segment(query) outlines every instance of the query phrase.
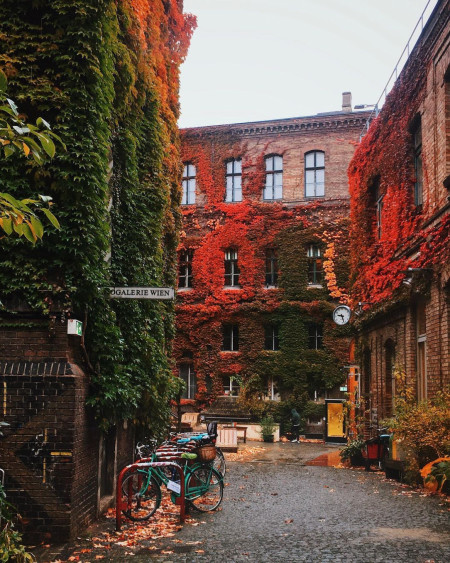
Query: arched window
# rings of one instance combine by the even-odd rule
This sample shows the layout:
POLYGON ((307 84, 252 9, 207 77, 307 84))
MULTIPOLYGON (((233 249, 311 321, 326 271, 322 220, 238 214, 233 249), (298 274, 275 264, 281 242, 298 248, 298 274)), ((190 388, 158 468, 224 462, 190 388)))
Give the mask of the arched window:
POLYGON ((238 253, 236 249, 228 248, 230 249, 225 250, 224 256, 225 276, 225 286, 232 287, 239 287, 239 282, 240 272, 238 264, 238 253))
POLYGON ((226 193, 225 202, 237 202, 242 201, 242 162, 240 158, 235 158, 237 159, 232 159, 226 162, 226 193))
POLYGON ((187 205, 195 203, 196 190, 196 167, 191 163, 189 162, 184 164, 182 183, 183 194, 182 197, 182 205, 187 205))
POLYGON ((322 151, 312 151, 305 154, 305 197, 323 197, 325 194, 325 153, 322 151))
POLYGON ((282 156, 276 155, 270 155, 265 158, 266 179, 263 196, 265 200, 273 200, 282 199, 283 167, 283 160, 282 156))

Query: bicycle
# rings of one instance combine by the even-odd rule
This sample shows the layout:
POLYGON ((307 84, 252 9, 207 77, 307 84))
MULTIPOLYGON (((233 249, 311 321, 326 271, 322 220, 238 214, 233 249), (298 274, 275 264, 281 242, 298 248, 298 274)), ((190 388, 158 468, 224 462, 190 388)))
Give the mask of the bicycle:
MULTIPOLYGON (((171 493, 171 499, 174 504, 181 491, 181 487, 176 470, 172 467, 157 467, 141 466, 124 477, 122 484, 122 492, 126 506, 122 513, 133 521, 146 521, 157 511, 161 503, 161 486, 164 485, 171 493)), ((212 463, 192 462, 198 458, 196 453, 174 448, 175 444, 167 442, 154 451, 151 457, 151 461, 167 461, 178 462, 184 460, 183 471, 184 475, 185 497, 187 503, 200 512, 208 512, 217 509, 223 498, 223 476, 213 467, 212 463)), ((187 449, 192 449, 192 443, 187 449)))

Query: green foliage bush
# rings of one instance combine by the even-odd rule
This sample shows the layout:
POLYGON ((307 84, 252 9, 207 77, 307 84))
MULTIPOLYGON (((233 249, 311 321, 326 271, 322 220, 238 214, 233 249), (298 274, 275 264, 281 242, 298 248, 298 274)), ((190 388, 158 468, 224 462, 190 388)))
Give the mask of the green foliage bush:
POLYGON ((390 419, 382 422, 393 431, 396 439, 401 441, 402 450, 406 453, 407 477, 410 481, 419 481, 419 470, 428 463, 435 459, 450 455, 450 387, 439 392, 431 399, 417 403, 413 387, 407 380, 403 370, 395 369, 397 395, 396 396, 394 416, 390 419))

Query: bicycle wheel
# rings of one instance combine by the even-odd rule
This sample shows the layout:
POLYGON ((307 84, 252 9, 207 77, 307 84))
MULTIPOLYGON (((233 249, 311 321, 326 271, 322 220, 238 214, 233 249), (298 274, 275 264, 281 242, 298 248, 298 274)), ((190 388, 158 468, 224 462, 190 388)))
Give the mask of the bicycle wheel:
POLYGON ((194 468, 192 472, 188 475, 186 483, 186 500, 197 510, 201 512, 208 512, 217 509, 221 502, 223 497, 223 478, 221 474, 210 465, 202 465, 194 468))
POLYGON ((212 463, 213 467, 224 477, 226 472, 226 461, 224 455, 222 451, 219 447, 216 446, 216 456, 212 463))
POLYGON ((127 517, 134 521, 141 521, 149 519, 156 511, 159 508, 161 500, 161 490, 159 485, 153 476, 149 477, 147 471, 135 470, 129 474, 123 479, 122 486, 122 504, 127 507, 122 511, 127 517))

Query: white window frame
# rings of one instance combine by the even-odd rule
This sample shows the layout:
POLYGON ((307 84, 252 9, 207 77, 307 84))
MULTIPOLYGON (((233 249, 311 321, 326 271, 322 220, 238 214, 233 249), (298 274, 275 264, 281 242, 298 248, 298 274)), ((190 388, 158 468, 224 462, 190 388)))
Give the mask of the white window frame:
POLYGON ((280 155, 270 155, 265 157, 265 171, 266 169, 265 186, 263 192, 263 200, 268 201, 281 200, 283 196, 283 157, 280 155))
POLYGON ((226 179, 226 185, 225 202, 231 203, 242 201, 242 158, 234 158, 226 161, 226 171, 225 175, 226 179))
POLYGON ((179 376, 183 381, 185 383, 185 387, 182 394, 182 398, 189 399, 194 399, 197 391, 197 384, 195 372, 192 365, 193 364, 183 363, 179 365, 179 376), (183 373, 183 369, 187 369, 187 373, 183 373))
POLYGON ((178 280, 178 285, 179 289, 191 289, 193 280, 192 272, 193 250, 191 249, 186 249, 181 251, 179 257, 178 280))
POLYGON ((181 205, 190 205, 195 204, 196 198, 196 169, 195 165, 190 162, 186 162, 184 165, 182 183, 182 188, 183 192, 181 205))
POLYGON ((240 272, 238 264, 238 253, 237 249, 230 248, 225 250, 224 255, 224 260, 225 276, 224 283, 225 287, 240 287, 239 282, 240 276, 240 272))
POLYGON ((320 150, 313 150, 304 154, 304 169, 305 177, 304 181, 305 189, 305 198, 316 198, 325 196, 325 152, 320 150), (317 155, 323 155, 323 165, 317 165, 317 155), (323 170, 323 182, 318 181, 317 176, 318 176, 317 172, 323 170), (314 182, 308 182, 308 172, 313 172, 314 182), (313 155, 313 166, 307 165, 307 159, 313 155))

